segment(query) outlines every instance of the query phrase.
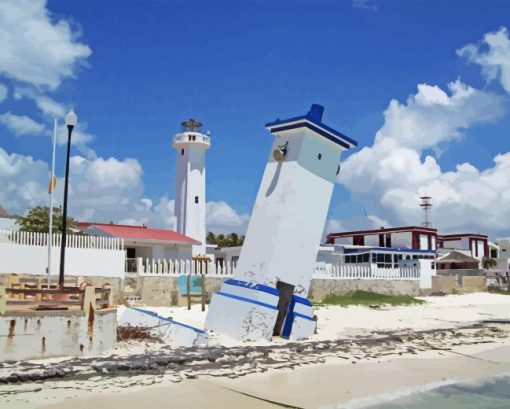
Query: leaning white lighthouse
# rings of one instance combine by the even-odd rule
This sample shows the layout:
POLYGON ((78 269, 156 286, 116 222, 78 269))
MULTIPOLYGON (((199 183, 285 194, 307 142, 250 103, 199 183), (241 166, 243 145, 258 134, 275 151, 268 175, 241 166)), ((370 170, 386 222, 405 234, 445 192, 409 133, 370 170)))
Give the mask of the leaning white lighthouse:
POLYGON ((313 318, 313 306, 307 298, 322 232, 325 224, 342 152, 355 147, 358 143, 322 122, 324 107, 314 103, 307 114, 265 124, 268 131, 275 137, 262 179, 234 276, 222 284, 221 290, 212 297, 205 325, 207 329, 223 333, 242 340, 270 339, 273 334, 293 339, 303 338, 313 334, 316 324, 313 318))
POLYGON ((176 231, 201 242, 200 245, 193 246, 193 255, 206 253, 206 228, 205 171, 205 151, 210 148, 210 136, 201 132, 202 124, 194 119, 190 119, 181 123, 182 131, 173 137, 173 146, 177 152, 177 169, 175 203, 175 214, 177 221, 176 231))

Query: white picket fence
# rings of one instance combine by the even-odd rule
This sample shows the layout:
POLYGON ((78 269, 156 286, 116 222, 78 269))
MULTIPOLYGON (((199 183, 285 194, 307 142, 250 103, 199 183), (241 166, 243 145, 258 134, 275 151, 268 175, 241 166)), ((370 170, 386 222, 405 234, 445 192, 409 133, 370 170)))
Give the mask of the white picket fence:
MULTIPOLYGON (((235 267, 229 262, 222 265, 217 265, 212 262, 194 262, 190 260, 143 259, 138 257, 136 265, 136 273, 131 274, 142 276, 175 276, 191 274, 199 274, 202 272, 208 276, 215 276, 220 277, 233 276, 235 272, 235 267)), ((322 279, 360 279, 393 280, 420 280, 420 269, 412 267, 392 268, 380 268, 375 265, 344 265, 334 266, 329 264, 317 263, 313 273, 313 278, 322 279)))
POLYGON ((231 263, 227 262, 223 265, 217 265, 212 262, 196 262, 189 260, 148 259, 136 258, 136 274, 140 276, 175 276, 193 274, 207 274, 207 276, 219 276, 223 277, 228 276, 233 276, 235 269, 231 263))
POLYGON ((328 279, 366 279, 397 280, 420 280, 420 269, 413 267, 389 268, 381 268, 374 264, 370 265, 340 265, 336 266, 328 264, 321 264, 316 264, 313 276, 313 278, 328 279))
MULTIPOLYGON (((95 249, 102 250, 124 250, 124 243, 123 239, 107 237, 80 235, 76 234, 67 234, 66 243, 66 247, 73 248, 95 249)), ((0 230, 0 243, 6 243, 33 246, 48 246, 49 234, 44 233, 4 230, 0 230)), ((62 236, 60 233, 52 233, 52 247, 60 247, 62 236)))

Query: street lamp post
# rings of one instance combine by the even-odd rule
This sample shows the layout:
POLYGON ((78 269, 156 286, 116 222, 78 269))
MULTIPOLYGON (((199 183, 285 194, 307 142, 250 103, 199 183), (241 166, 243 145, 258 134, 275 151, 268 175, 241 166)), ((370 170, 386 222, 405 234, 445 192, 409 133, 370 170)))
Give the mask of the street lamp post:
POLYGON ((67 153, 66 160, 65 187, 64 188, 63 214, 62 231, 61 250, 60 259, 59 282, 59 287, 63 289, 64 283, 65 255, 66 240, 67 232, 67 209, 68 189, 69 169, 70 153, 71 141, 71 137, 73 129, 77 122, 77 117, 75 113, 71 110, 65 117, 65 121, 68 131, 67 153))

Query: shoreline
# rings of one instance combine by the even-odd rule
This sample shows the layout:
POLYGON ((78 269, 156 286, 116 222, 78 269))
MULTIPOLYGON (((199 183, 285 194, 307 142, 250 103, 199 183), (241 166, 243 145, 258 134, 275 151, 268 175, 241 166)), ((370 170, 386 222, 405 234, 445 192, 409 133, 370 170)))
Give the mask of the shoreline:
POLYGON ((212 402, 232 402, 227 407, 297 407, 335 409, 353 399, 362 399, 410 387, 414 388, 448 379, 454 382, 482 378, 510 372, 510 324, 493 325, 477 323, 469 326, 403 333, 399 331, 372 338, 349 338, 326 342, 312 342, 258 347, 228 348, 213 360, 202 351, 192 351, 188 361, 158 369, 149 367, 145 370, 127 369, 118 373, 106 373, 103 369, 112 363, 108 360, 96 361, 88 366, 76 359, 73 364, 81 367, 71 376, 36 382, 13 383, 0 386, 0 404, 13 409, 46 407, 55 409, 67 407, 68 400, 73 398, 73 405, 80 402, 78 407, 133 409, 141 404, 149 404, 154 409, 168 405, 168 401, 160 400, 159 396, 172 396, 178 408, 189 403, 199 407, 215 407, 212 402), (207 390, 207 400, 203 401, 205 395, 198 390, 207 390))
MULTIPOLYGON (((109 354, 93 357, 49 358, 44 360, 0 363, 0 405, 11 408, 64 408, 70 398, 77 407, 131 408, 149 404, 152 409, 168 407, 170 395, 176 407, 184 406, 229 408, 318 407, 329 409, 362 407, 352 399, 366 399, 371 396, 399 394, 405 389, 430 387, 440 382, 455 382, 493 376, 510 371, 510 297, 481 294, 434 298, 426 306, 392 307, 374 310, 362 307, 328 307, 317 309, 319 316, 319 332, 309 340, 296 342, 278 339, 270 343, 228 343, 218 337, 208 348, 173 348, 169 345, 154 341, 122 342, 109 354)), ((193 310, 178 313, 195 314, 193 310)))
MULTIPOLYGON (((179 384, 157 385, 146 387, 139 386, 130 391, 94 394, 73 399, 73 406, 80 408, 116 408, 133 409, 143 405, 150 405, 151 409, 167 408, 170 402, 173 407, 244 408, 280 408, 284 407, 334 409, 362 409, 377 403, 390 402, 395 398, 421 392, 443 385, 490 378, 510 372, 510 341, 503 345, 491 345, 459 347, 455 355, 442 356, 433 351, 421 353, 417 356, 406 356, 390 357, 380 362, 362 362, 356 365, 333 359, 321 364, 315 364, 294 369, 272 370, 262 374, 252 374, 239 379, 217 378, 208 376, 195 380, 185 380, 179 384), (491 361, 496 357, 507 356, 505 362, 495 364, 491 361), (477 365, 472 364, 473 358, 478 361, 477 365)), ((57 403, 41 406, 46 409, 65 409, 69 402, 61 400, 57 403)))

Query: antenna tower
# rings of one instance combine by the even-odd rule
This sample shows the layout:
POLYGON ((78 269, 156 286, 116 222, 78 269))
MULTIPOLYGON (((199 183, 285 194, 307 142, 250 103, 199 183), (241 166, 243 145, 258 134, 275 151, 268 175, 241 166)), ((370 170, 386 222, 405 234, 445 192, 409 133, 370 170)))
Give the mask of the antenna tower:
POLYGON ((429 196, 422 196, 420 197, 421 201, 420 206, 423 210, 424 214, 424 221, 422 224, 423 227, 427 227, 428 228, 432 227, 430 220, 430 209, 432 208, 431 197, 429 196))

